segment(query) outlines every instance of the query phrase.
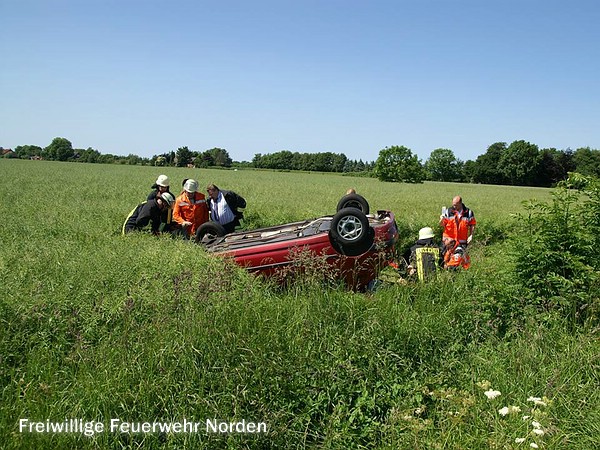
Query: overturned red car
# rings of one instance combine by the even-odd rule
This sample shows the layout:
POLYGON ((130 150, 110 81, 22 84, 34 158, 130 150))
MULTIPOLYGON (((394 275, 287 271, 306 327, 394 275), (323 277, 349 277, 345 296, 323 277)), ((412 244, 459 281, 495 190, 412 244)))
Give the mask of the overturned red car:
POLYGON ((341 198, 335 215, 248 231, 237 232, 225 235, 223 228, 213 222, 203 224, 196 232, 196 242, 204 246, 208 252, 221 256, 233 258, 236 263, 252 272, 284 281, 290 277, 306 270, 308 266, 322 268, 327 275, 344 281, 348 286, 354 289, 363 290, 393 258, 398 235, 394 214, 390 211, 381 210, 369 215, 369 205, 363 197, 357 194, 351 194, 341 198))

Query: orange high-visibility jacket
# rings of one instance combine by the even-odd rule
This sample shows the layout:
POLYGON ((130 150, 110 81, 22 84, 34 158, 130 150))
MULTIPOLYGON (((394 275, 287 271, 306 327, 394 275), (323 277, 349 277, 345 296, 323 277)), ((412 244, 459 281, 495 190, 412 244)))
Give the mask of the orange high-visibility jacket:
POLYGON ((469 228, 476 225, 476 221, 473 212, 465 206, 463 204, 463 209, 461 215, 453 208, 448 209, 447 213, 443 220, 442 224, 444 228, 443 233, 443 239, 451 239, 462 244, 466 243, 466 241, 469 235, 469 228))
POLYGON ((188 234, 195 234, 198 227, 209 220, 209 212, 205 197, 203 194, 198 192, 194 193, 194 198, 190 201, 187 194, 184 190, 176 199, 173 211, 173 218, 177 223, 181 224, 186 221, 192 222, 192 226, 188 228, 188 234))
POLYGON ((451 249, 447 249, 447 250, 444 256, 444 268, 450 269, 454 269, 460 267, 465 269, 469 269, 471 260, 467 252, 458 243, 451 249))

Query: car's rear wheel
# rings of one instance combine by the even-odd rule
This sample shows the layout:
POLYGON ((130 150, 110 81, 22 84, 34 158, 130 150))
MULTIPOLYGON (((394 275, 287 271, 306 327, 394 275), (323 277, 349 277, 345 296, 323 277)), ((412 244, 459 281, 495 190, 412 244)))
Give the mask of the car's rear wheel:
POLYGON ((369 225, 369 221, 365 214, 356 208, 349 207, 341 210, 336 213, 332 220, 329 232, 330 241, 335 249, 340 253, 349 256, 357 256, 365 252, 371 248, 374 240, 374 231, 369 225))
POLYGON ((225 228, 221 225, 217 223, 213 222, 206 222, 199 227, 196 231, 195 238, 195 243, 201 244, 208 245, 214 242, 219 237, 225 236, 226 232, 225 228))
POLYGON ((358 194, 348 194, 341 198, 338 203, 336 211, 339 211, 345 208, 354 208, 358 209, 366 215, 370 214, 369 213, 369 204, 365 198, 358 194))

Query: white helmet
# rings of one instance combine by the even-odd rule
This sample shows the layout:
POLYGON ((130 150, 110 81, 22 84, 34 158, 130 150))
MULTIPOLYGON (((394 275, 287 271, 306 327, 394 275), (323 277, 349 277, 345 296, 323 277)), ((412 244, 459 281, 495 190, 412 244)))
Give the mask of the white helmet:
POLYGON ((193 193, 197 192, 198 188, 198 183, 197 181, 192 179, 188 179, 185 183, 183 187, 183 188, 186 192, 193 193))
POLYGON ((423 239, 433 238, 434 237, 434 233, 432 228, 428 227, 424 227, 419 230, 419 238, 420 240, 423 239))
POLYGON ((162 187, 169 187, 169 180, 168 176, 164 175, 159 175, 159 176, 156 181, 155 184, 162 187))
POLYGON ((174 201, 175 203, 175 199, 174 197, 171 193, 167 192, 164 192, 160 194, 160 198, 169 206, 173 205, 174 201))

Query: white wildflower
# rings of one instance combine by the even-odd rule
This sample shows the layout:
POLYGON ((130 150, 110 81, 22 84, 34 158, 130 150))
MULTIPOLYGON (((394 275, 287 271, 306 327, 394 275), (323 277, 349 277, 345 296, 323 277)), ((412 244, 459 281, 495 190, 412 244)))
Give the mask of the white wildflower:
POLYGON ((525 442, 526 438, 516 438, 515 441, 515 443, 519 444, 525 442))
POLYGON ((511 405, 511 406, 501 408, 498 412, 502 415, 505 416, 509 414, 516 413, 518 413, 522 410, 517 406, 515 406, 511 405))
POLYGON ((545 434, 544 430, 540 428, 535 428, 533 431, 533 433, 538 434, 536 435, 543 436, 545 434))
POLYGON ((523 422, 524 421, 528 420, 531 416, 528 415, 524 415, 522 418, 523 422))
POLYGON ((532 442, 531 444, 530 442, 530 447, 532 448, 536 448, 536 449, 540 447, 534 442, 532 442))
POLYGON ((532 396, 528 398, 527 401, 532 402, 537 406, 547 406, 547 403, 541 398, 532 396))
POLYGON ((531 423, 533 427, 537 429, 541 428, 541 424, 540 423, 536 421, 532 421, 532 423, 531 423))
POLYGON ((490 390, 492 389, 485 391, 484 393, 488 399, 492 400, 501 395, 501 392, 496 390, 490 390))

